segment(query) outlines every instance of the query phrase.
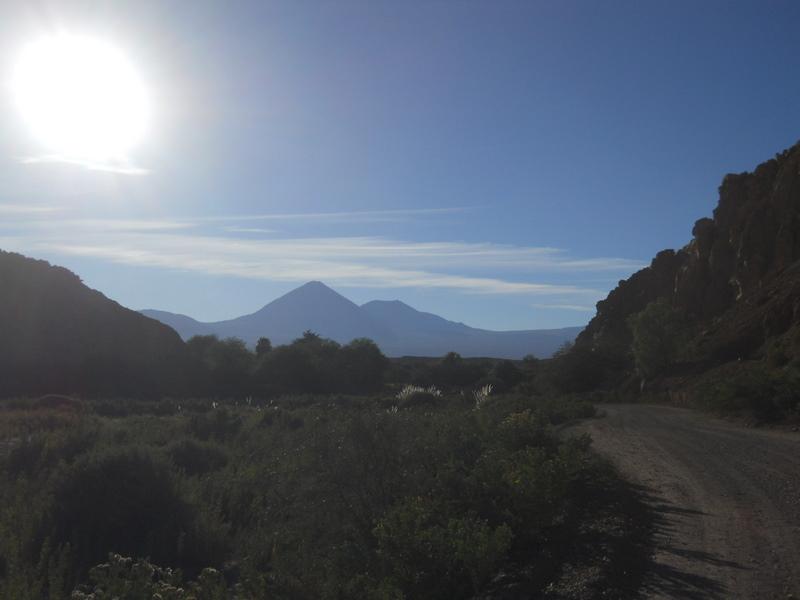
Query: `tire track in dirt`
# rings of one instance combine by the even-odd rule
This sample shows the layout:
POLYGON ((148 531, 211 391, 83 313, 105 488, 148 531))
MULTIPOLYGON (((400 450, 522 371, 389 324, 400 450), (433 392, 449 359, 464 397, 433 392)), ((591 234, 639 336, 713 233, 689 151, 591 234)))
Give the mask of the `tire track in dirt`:
POLYGON ((800 599, 800 434, 747 429, 685 409, 648 405, 603 405, 604 417, 582 423, 573 429, 591 434, 596 451, 612 460, 637 489, 654 514, 653 556, 640 593, 645 598, 716 599, 800 599))

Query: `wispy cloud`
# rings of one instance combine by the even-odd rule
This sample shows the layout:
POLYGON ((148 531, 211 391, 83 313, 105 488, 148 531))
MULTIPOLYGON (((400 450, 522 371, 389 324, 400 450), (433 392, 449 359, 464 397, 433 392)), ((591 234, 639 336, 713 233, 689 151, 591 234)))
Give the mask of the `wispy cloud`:
POLYGON ((165 231, 187 229, 194 227, 193 222, 166 219, 162 220, 144 219, 67 219, 56 224, 57 226, 75 230, 94 231, 134 232, 141 231, 165 231))
MULTIPOLYGON (((21 212, 8 213, 18 218, 14 220, 0 222, 0 229, 15 231, 25 228, 27 232, 20 237, 27 237, 34 231, 59 236, 65 231, 74 232, 79 235, 90 235, 100 232, 152 232, 188 229, 195 226, 192 222, 171 220, 131 219, 75 218, 53 217, 59 211, 47 211, 21 212)), ((3 215, 3 208, 0 204, 0 215, 3 215)))
POLYGON ((474 207, 443 207, 435 208, 392 209, 376 210, 293 213, 273 213, 242 215, 226 215, 208 216, 197 219, 206 222, 238 222, 267 221, 312 221, 335 222, 391 222, 404 221, 414 217, 458 214, 474 209, 474 207))
POLYGON ((66 210, 64 207, 52 206, 26 205, 14 204, 0 204, 0 215, 5 216, 46 216, 66 210))
POLYGON ((149 170, 133 164, 127 160, 107 161, 101 161, 85 159, 54 154, 48 155, 24 157, 19 159, 22 164, 64 164, 82 167, 91 171, 98 171, 124 175, 139 176, 148 174, 149 170))
POLYGON ((476 277, 362 264, 331 259, 331 253, 322 249, 311 258, 307 251, 305 258, 279 255, 272 248, 256 249, 237 241, 236 248, 220 244, 223 240, 208 238, 193 238, 191 248, 185 247, 186 239, 169 239, 165 236, 152 236, 159 238, 146 245, 140 237, 135 243, 113 243, 91 244, 83 242, 39 242, 35 249, 71 255, 104 259, 121 264, 174 269, 245 278, 297 282, 319 279, 344 287, 393 288, 448 288, 472 293, 549 295, 560 294, 596 296, 601 292, 569 285, 511 281, 486 277, 476 277))
POLYGON ((629 272, 641 266, 637 261, 614 258, 575 259, 561 249, 485 243, 449 242, 423 242, 372 237, 319 237, 301 238, 257 237, 235 233, 274 233, 268 229, 234 226, 197 219, 54 219, 42 214, 28 217, 23 227, 0 223, 7 235, 0 242, 3 247, 27 253, 89 257, 114 263, 252 279, 299 282, 317 279, 342 287, 393 288, 441 288, 480 294, 517 294, 552 297, 553 301, 538 307, 591 311, 590 304, 604 295, 605 291, 564 282, 566 272, 629 272))
POLYGON ((593 313, 597 309, 593 306, 569 304, 533 304, 532 307, 542 309, 565 310, 580 312, 593 313))
POLYGON ((275 233, 278 231, 274 229, 263 228, 247 227, 236 227, 232 226, 230 227, 224 227, 223 230, 227 232, 238 233, 244 233, 267 234, 275 233))

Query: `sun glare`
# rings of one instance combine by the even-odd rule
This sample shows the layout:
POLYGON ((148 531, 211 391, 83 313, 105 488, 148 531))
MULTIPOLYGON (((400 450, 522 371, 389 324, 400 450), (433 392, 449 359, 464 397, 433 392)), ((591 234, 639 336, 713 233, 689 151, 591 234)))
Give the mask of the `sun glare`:
POLYGON ((24 46, 18 57, 13 74, 13 93, 23 119, 41 144, 50 152, 68 159, 98 161, 125 160, 130 150, 143 138, 148 125, 149 103, 145 87, 133 65, 119 49, 99 39, 62 34, 41 38, 24 46))

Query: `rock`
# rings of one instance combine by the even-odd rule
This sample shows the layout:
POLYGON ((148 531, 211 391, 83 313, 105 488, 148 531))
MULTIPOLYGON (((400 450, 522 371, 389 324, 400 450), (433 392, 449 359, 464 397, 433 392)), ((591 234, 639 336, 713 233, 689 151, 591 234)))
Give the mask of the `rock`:
POLYGON ((724 177, 719 189, 719 201, 712 218, 701 218, 694 224, 691 241, 682 249, 660 251, 649 266, 621 282, 598 306, 597 314, 577 339, 576 345, 607 353, 609 348, 615 349, 621 370, 631 371, 630 333, 625 321, 653 301, 662 297, 684 312, 697 331, 704 330, 702 346, 707 355, 698 359, 721 361, 752 357, 764 342, 800 324, 800 276, 794 273, 800 269, 800 143, 760 165, 751 173, 730 174, 724 177))

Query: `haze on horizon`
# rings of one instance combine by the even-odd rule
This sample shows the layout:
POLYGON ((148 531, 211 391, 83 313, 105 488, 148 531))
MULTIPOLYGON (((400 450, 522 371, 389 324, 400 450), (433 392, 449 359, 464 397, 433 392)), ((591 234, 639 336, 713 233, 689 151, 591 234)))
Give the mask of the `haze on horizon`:
POLYGON ((11 2, 0 7, 0 132, 0 247, 69 267, 93 287, 131 308, 154 307, 210 321, 246 314, 308 280, 321 280, 358 302, 398 298, 421 310, 489 329, 534 329, 584 324, 593 315, 595 302, 662 248, 682 246, 693 221, 710 213, 722 174, 744 170, 795 142, 800 59, 795 38, 800 8, 796 3, 672 3, 668 5, 564 3, 198 2, 193 4, 153 2, 11 2), (35 115, 50 128, 36 133, 15 95, 21 54, 29 44, 65 36, 89 42, 68 45, 77 62, 46 66, 45 74, 75 67, 83 80, 77 108, 92 136, 62 131, 65 120, 58 102, 35 115), (115 89, 142 90, 142 99, 115 113, 106 77, 131 69, 115 89), (142 119, 141 131, 122 127, 135 117, 142 119), (87 57, 113 55, 119 60, 94 63, 87 57), (80 98, 101 99, 90 111, 80 98))

